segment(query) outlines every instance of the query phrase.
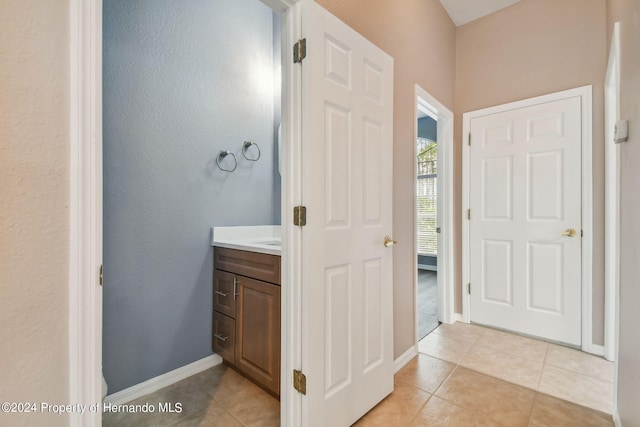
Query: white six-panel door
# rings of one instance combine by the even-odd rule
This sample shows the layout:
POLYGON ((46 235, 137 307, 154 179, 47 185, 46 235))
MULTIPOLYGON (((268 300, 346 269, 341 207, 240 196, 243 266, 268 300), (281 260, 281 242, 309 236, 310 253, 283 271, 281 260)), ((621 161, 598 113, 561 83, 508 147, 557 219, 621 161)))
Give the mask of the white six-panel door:
POLYGON ((470 228, 469 269, 471 288, 471 321, 576 345, 581 345, 581 98, 575 97, 473 118, 470 122, 471 145, 469 149, 469 197, 471 212, 470 228), (575 236, 569 237, 570 230, 575 230, 575 236))
POLYGON ((302 64, 303 94, 303 197, 307 212, 307 225, 302 229, 303 290, 302 323, 303 336, 302 363, 307 379, 307 394, 303 399, 303 422, 310 426, 349 426, 393 390, 392 248, 383 246, 384 237, 392 233, 392 169, 393 59, 311 0, 303 0, 302 33, 306 39, 307 55, 302 64))

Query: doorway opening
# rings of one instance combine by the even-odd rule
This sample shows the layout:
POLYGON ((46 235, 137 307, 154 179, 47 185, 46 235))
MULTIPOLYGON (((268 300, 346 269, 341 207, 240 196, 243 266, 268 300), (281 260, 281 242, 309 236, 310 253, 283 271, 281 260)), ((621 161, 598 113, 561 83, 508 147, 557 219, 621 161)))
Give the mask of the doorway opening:
MULTIPOLYGON (((241 375, 222 365, 221 351, 212 350, 212 340, 239 341, 235 333, 223 335, 212 331, 212 314, 218 302, 213 297, 217 284, 214 271, 219 263, 213 261, 212 228, 232 226, 269 226, 286 241, 287 229, 280 230, 282 199, 286 199, 287 167, 280 168, 280 122, 287 125, 286 110, 281 109, 282 37, 281 15, 258 0, 177 5, 165 1, 141 4, 105 0, 101 5, 103 16, 102 48, 103 163, 103 221, 104 282, 102 312, 102 367, 109 389, 106 403, 117 405, 139 399, 158 408, 159 401, 170 396, 171 403, 181 403, 185 409, 176 418, 199 417, 192 410, 213 407, 213 393, 228 413, 239 420, 248 413, 240 406, 232 408, 233 400, 254 401, 268 420, 280 418, 279 402, 245 380, 250 374, 241 375), (232 394, 243 385, 245 396, 232 394), (210 43, 217 39, 232 43, 210 43)), ((268 363, 289 363, 283 351, 271 349, 270 362, 265 362, 254 348, 264 340, 264 334, 244 341, 246 353, 260 368, 268 363)), ((280 323, 287 324, 284 301, 269 319, 274 348, 290 339, 285 333, 280 341, 280 323)), ((287 297, 287 281, 279 277, 261 282, 257 292, 278 287, 278 296, 287 297)), ((239 283, 232 297, 234 309, 241 306, 243 288, 239 283)), ((106 424, 133 421, 105 411, 106 424)), ((225 321, 241 324, 236 312, 224 317, 225 321)), ((270 370, 273 382, 287 369, 270 370)), ((150 425, 156 422, 152 417, 137 421, 150 425)), ((230 356, 224 363, 235 366, 230 356)))
POLYGON ((417 134, 416 149, 417 153, 416 200, 417 232, 418 292, 418 340, 422 339, 436 328, 439 324, 438 316, 437 273, 438 249, 438 142, 437 132, 438 116, 434 108, 425 101, 420 98, 417 107, 417 134))
POLYGON ((415 88, 414 155, 414 204, 415 226, 414 240, 415 284, 415 313, 416 349, 418 351, 418 342, 443 323, 453 323, 456 319, 454 312, 453 271, 453 138, 453 114, 436 99, 416 84, 415 88))

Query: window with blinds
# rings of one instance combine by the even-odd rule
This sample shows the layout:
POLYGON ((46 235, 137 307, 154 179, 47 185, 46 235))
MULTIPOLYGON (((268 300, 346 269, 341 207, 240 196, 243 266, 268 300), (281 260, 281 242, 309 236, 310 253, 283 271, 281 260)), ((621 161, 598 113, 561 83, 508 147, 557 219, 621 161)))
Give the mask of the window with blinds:
POLYGON ((437 235, 436 231, 437 225, 437 142, 418 137, 417 146, 418 150, 417 185, 417 229, 418 251, 418 255, 424 255, 437 256, 437 235))

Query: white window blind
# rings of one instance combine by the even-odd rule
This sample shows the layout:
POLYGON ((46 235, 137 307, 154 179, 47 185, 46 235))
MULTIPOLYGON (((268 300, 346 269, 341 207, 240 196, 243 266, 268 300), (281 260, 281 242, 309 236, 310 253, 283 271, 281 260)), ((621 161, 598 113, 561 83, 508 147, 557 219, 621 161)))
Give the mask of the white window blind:
POLYGON ((418 148, 417 203, 417 228, 418 254, 436 256, 437 254, 437 235, 436 231, 437 225, 437 146, 436 142, 427 139, 419 138, 417 142, 418 148))

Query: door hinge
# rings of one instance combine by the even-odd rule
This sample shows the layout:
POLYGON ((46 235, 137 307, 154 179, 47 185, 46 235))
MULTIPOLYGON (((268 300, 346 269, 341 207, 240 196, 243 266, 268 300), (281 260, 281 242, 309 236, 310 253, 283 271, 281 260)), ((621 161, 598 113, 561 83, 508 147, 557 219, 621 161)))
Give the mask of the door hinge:
POLYGON ((293 49, 294 63, 300 63, 306 56, 306 39, 299 39, 294 45, 293 49))
POLYGON ((294 370, 293 373, 293 385, 295 390, 304 395, 306 395, 306 376, 302 372, 298 370, 294 370))
POLYGON ((468 213, 467 217, 468 215, 468 220, 471 220, 471 209, 468 209, 468 213))
POLYGON ((295 206, 294 209, 294 217, 293 219, 294 225, 299 226, 305 226, 306 224, 306 207, 304 206, 295 206))
POLYGON ((471 292, 471 283, 468 283, 468 293, 470 296, 471 292))
POLYGON ((581 231, 581 237, 585 236, 584 235, 584 231, 582 229, 581 231))
POLYGON ((102 263, 99 269, 99 285, 102 286, 103 284, 103 266, 102 263))
POLYGON ((471 146, 471 133, 469 133, 468 136, 468 145, 471 146))
POLYGON ((441 227, 437 227, 436 229, 436 233, 440 234, 441 232, 441 227))

